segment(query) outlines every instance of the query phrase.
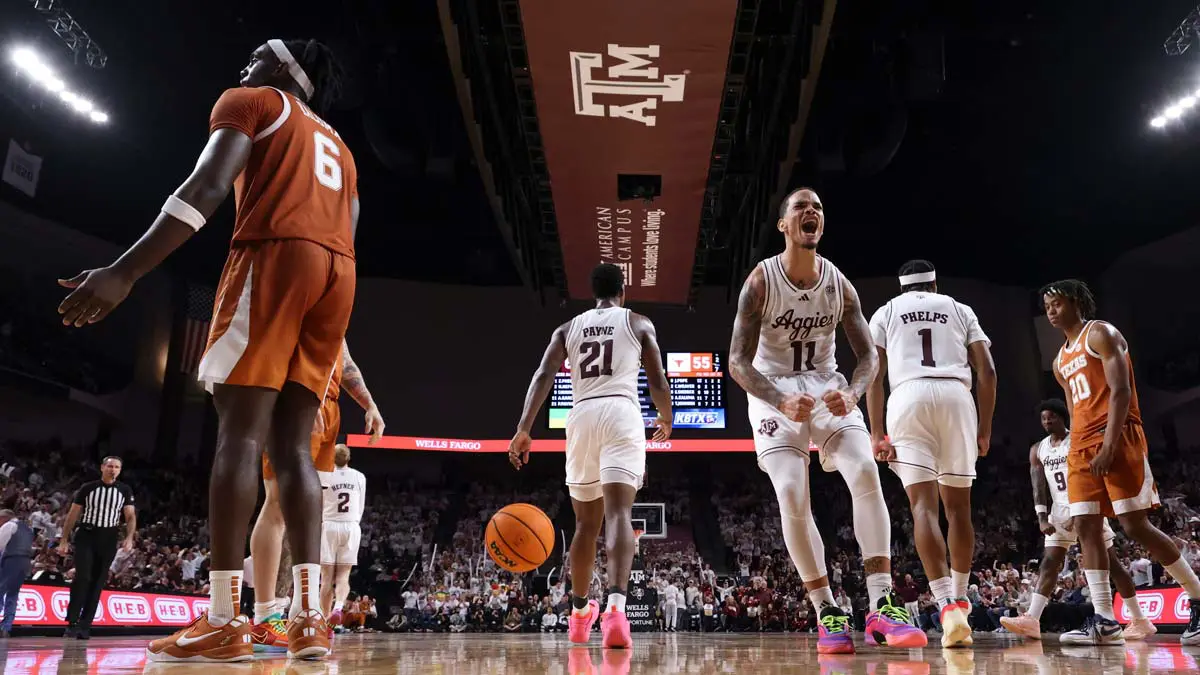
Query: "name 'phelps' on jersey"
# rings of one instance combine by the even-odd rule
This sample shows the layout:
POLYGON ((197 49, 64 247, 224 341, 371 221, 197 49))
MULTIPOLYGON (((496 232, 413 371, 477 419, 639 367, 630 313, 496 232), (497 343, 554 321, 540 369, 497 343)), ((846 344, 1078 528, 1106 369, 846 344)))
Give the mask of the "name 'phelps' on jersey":
POLYGON ((841 272, 829 261, 818 255, 819 279, 812 289, 798 289, 785 274, 781 255, 759 262, 765 278, 765 302, 758 347, 753 363, 754 368, 765 375, 786 375, 811 372, 826 373, 836 372, 836 330, 842 319, 844 304, 841 272))
POLYGON ((908 291, 894 298, 876 311, 870 321, 871 336, 875 344, 887 351, 888 379, 893 390, 906 381, 922 378, 957 379, 969 388, 973 384, 968 352, 969 345, 981 341, 990 345, 990 340, 981 328, 977 317, 971 308, 947 295, 921 291, 908 291))
POLYGON ((566 348, 571 371, 573 406, 590 399, 621 396, 638 403, 638 378, 641 365, 641 345, 632 328, 630 310, 619 307, 608 307, 589 310, 577 316, 572 320, 566 336, 566 348))
MULTIPOLYGON (((1088 321, 1075 341, 1066 343, 1061 347, 1055 360, 1055 366, 1061 378, 1065 381, 1071 397, 1071 416, 1072 424, 1071 437, 1074 443, 1101 442, 1106 427, 1109 410, 1110 389, 1104 370, 1103 359, 1088 344, 1088 337, 1092 329, 1103 323, 1098 321, 1088 321)), ((1131 359, 1127 351, 1124 357, 1128 368, 1131 393, 1126 424, 1141 424, 1140 410, 1131 359)))
POLYGON ((363 514, 365 502, 366 477, 359 471, 348 466, 336 468, 333 472, 323 475, 323 522, 339 522, 360 523, 363 514))

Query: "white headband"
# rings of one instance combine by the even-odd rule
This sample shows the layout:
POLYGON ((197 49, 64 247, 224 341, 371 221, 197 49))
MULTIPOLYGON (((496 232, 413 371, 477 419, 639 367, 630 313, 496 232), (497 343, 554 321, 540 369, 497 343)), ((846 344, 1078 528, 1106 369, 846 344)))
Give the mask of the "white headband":
POLYGON ((906 286, 921 283, 935 282, 937 276, 933 270, 928 272, 923 272, 899 276, 899 282, 901 286, 906 286))
POLYGON ((305 100, 309 99, 313 95, 314 87, 310 79, 303 69, 298 63, 290 51, 284 44, 282 40, 276 39, 269 39, 267 45, 272 49, 278 60, 286 66, 291 76, 300 86, 305 93, 305 100))

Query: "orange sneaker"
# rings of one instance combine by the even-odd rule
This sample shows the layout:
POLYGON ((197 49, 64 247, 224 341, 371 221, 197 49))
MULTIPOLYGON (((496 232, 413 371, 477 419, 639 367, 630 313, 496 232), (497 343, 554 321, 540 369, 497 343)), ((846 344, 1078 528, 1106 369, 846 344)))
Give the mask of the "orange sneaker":
POLYGON ((252 643, 255 653, 282 653, 287 651, 288 644, 287 637, 287 620, 277 613, 269 616, 264 622, 254 625, 251 630, 252 643))
POLYGON ((147 648, 147 660, 154 662, 236 662, 252 660, 254 655, 251 634, 251 626, 248 618, 240 615, 218 628, 209 623, 207 613, 200 616, 189 625, 169 637, 152 641, 147 648))
POLYGON ((288 647, 288 655, 293 658, 300 659, 323 659, 331 652, 331 643, 329 637, 330 628, 319 610, 308 609, 291 619, 287 629, 288 647))

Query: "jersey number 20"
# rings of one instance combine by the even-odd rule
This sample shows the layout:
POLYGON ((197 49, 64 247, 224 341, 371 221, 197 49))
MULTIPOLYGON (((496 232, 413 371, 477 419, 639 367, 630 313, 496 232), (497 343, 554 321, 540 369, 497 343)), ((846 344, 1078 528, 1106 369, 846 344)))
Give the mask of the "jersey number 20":
POLYGON ((314 163, 314 171, 317 179, 320 184, 332 190, 337 191, 341 190, 343 185, 342 169, 340 163, 340 149, 334 141, 319 131, 313 131, 313 138, 315 150, 314 163))
POLYGON ((1073 405, 1077 404, 1082 400, 1090 398, 1091 392, 1089 383, 1084 372, 1078 374, 1070 378, 1069 383, 1073 405))

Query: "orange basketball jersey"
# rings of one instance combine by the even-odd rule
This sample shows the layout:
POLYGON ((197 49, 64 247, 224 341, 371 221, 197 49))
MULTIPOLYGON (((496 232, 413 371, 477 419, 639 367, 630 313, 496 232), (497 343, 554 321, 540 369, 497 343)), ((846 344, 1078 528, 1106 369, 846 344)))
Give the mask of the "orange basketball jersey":
MULTIPOLYGON (((1071 436, 1073 449, 1101 442, 1108 421, 1110 389, 1105 374, 1102 359, 1088 344, 1088 337, 1092 328, 1102 322, 1088 321, 1075 341, 1066 343, 1060 348, 1054 365, 1067 385, 1071 400, 1071 436)), ((1131 359, 1127 351, 1126 356, 1132 394, 1126 424, 1141 424, 1140 412, 1131 359)))
POLYGON ((210 133, 223 128, 235 129, 253 139, 253 148, 245 168, 233 183, 237 210, 232 241, 245 242, 272 239, 302 239, 311 241, 346 256, 354 256, 351 205, 357 194, 357 175, 353 157, 337 132, 295 96, 270 87, 228 89, 217 101, 210 116, 210 133))

